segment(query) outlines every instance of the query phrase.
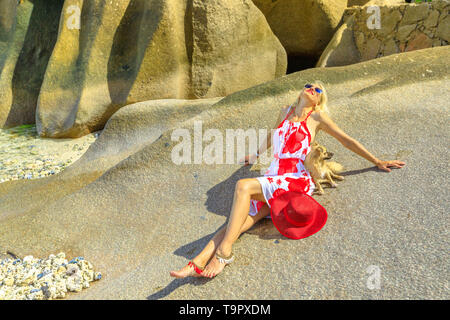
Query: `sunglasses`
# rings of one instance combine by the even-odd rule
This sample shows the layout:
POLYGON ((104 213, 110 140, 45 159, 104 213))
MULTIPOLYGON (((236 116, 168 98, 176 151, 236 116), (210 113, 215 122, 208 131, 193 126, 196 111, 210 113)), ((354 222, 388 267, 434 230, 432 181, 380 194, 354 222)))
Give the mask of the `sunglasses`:
MULTIPOLYGON (((314 86, 315 91, 320 94, 321 92, 322 94, 322 89, 315 87, 314 86)), ((307 84, 306 83, 305 88, 311 88, 314 87, 310 84, 307 84)))

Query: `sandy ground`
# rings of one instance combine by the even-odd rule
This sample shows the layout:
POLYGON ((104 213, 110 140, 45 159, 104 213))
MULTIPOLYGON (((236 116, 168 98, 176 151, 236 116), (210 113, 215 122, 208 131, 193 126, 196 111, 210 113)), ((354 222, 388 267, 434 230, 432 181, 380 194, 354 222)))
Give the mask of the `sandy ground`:
POLYGON ((35 179, 55 174, 63 170, 82 156, 90 145, 95 141, 100 133, 100 131, 92 133, 77 139, 61 139, 43 138, 39 137, 36 131, 35 125, 25 125, 6 129, 0 129, 0 183, 11 180, 28 179, 35 179))

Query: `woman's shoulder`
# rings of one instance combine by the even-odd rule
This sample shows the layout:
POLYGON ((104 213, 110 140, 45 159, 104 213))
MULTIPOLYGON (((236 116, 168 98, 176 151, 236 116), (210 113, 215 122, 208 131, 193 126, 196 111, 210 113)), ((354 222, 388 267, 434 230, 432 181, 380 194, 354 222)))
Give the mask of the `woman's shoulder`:
POLYGON ((315 110, 315 111, 311 113, 312 118, 318 123, 317 126, 317 130, 323 130, 324 127, 327 127, 331 124, 329 123, 334 123, 332 119, 330 117, 327 110, 315 110))
POLYGON ((327 115, 326 111, 322 110, 314 110, 311 114, 311 115, 315 120, 320 121, 325 117, 323 116, 327 116, 327 115))
POLYGON ((326 118, 326 112, 323 110, 315 110, 311 113, 310 117, 317 123, 316 131, 321 130, 322 126, 322 123, 324 119, 325 116, 326 118))

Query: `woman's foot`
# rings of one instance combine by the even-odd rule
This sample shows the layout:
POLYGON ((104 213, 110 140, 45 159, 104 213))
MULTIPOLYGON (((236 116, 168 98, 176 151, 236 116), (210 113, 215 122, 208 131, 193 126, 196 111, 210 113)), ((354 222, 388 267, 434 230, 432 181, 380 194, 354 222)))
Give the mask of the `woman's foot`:
POLYGON ((201 275, 195 271, 195 265, 191 262, 179 270, 177 271, 171 271, 170 274, 172 277, 179 278, 184 278, 189 276, 200 277, 201 275))
POLYGON ((212 257, 210 261, 201 274, 201 275, 205 277, 212 278, 219 274, 221 272, 222 272, 225 266, 232 261, 232 255, 230 250, 230 254, 226 255, 223 254, 218 250, 214 256, 212 257), (227 260, 229 259, 231 260, 227 263, 220 258, 223 258, 227 260))

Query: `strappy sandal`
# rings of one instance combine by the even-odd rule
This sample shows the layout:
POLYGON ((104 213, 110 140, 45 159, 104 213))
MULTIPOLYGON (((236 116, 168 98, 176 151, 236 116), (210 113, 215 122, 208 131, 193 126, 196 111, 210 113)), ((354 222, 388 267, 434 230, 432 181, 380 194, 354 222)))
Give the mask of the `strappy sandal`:
POLYGON ((232 262, 233 262, 235 257, 234 256, 232 252, 229 257, 225 257, 220 255, 216 252, 215 254, 219 262, 222 263, 228 264, 232 262))
POLYGON ((201 275, 204 269, 205 268, 200 267, 193 262, 194 261, 189 261, 189 263, 187 265, 191 267, 192 266, 197 274, 201 275))
MULTIPOLYGON (((235 258, 232 252, 230 255, 231 256, 225 257, 221 255, 216 252, 215 255, 216 258, 218 259, 219 263, 227 265, 234 261, 235 258)), ((216 276, 216 274, 212 274, 211 277, 211 278, 216 276)))

